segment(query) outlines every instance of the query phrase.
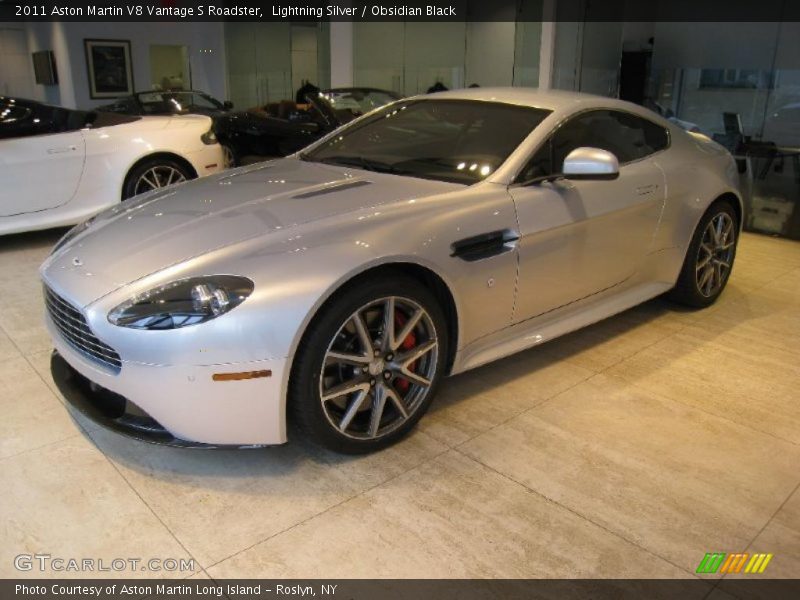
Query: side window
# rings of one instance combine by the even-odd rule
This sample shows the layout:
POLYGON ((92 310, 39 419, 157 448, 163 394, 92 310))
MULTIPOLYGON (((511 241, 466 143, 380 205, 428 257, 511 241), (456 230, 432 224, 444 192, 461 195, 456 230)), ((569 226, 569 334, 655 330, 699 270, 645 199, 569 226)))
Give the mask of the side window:
POLYGON ((559 127, 551 137, 539 148, 519 174, 516 181, 523 182, 534 178, 556 174, 561 171, 564 159, 573 150, 579 147, 594 147, 612 152, 622 164, 640 159, 667 147, 669 143, 668 132, 663 128, 647 120, 628 113, 606 110, 584 112, 571 119, 559 127))
POLYGON ((668 131, 660 126, 646 119, 628 113, 611 111, 610 115, 617 121, 620 144, 629 158, 624 161, 620 158, 620 162, 626 162, 643 158, 666 148, 669 143, 668 131))

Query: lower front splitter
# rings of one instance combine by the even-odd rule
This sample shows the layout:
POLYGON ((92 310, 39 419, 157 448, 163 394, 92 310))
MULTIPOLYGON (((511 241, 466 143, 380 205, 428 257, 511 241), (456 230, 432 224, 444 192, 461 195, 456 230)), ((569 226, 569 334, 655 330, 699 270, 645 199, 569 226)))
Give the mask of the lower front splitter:
POLYGON ((159 423, 131 401, 124 397, 98 385, 85 377, 67 363, 55 349, 51 356, 51 371, 55 384, 68 403, 95 423, 124 436, 149 443, 175 447, 204 449, 225 448, 253 448, 266 447, 261 445, 219 445, 194 442, 175 437, 159 423))

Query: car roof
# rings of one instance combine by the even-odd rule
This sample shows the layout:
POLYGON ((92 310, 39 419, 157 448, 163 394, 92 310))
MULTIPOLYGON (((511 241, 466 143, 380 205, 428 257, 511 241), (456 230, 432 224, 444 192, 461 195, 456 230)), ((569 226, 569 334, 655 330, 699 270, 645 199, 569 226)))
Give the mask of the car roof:
POLYGON ((353 87, 340 87, 321 90, 322 93, 344 93, 360 91, 361 92, 376 92, 388 94, 392 95, 401 96, 396 92, 392 91, 378 88, 370 87, 362 87, 357 86, 353 87))
POLYGON ((629 109, 636 106, 630 103, 603 96, 562 90, 541 90, 537 88, 515 87, 489 87, 485 88, 468 88, 444 91, 423 95, 427 97, 441 99, 461 99, 499 102, 545 109, 553 111, 569 108, 576 108, 576 105, 615 107, 629 109))

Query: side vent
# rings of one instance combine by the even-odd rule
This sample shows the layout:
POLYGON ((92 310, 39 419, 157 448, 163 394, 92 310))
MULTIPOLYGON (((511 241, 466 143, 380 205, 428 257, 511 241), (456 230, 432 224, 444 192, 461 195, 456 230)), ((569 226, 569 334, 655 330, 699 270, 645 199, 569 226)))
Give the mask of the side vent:
POLYGON ((517 233, 511 230, 505 229, 481 234, 453 242, 450 247, 452 251, 451 256, 456 257, 468 262, 472 262, 484 259, 510 251, 515 247, 519 237, 517 233))

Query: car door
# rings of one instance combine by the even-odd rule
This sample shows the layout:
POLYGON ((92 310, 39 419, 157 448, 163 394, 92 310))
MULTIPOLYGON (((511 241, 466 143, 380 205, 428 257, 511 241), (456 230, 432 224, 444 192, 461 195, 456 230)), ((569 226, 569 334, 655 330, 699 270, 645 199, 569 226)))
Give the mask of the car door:
POLYGON ((509 190, 515 202, 520 227, 519 254, 519 279, 514 318, 518 322, 535 317, 621 284, 635 273, 651 246, 665 199, 664 175, 650 157, 668 145, 668 132, 656 124, 630 114, 606 110, 594 110, 580 113, 562 124, 534 154, 509 190), (539 177, 552 176, 560 172, 565 157, 577 147, 598 147, 614 153, 620 162, 620 176, 614 180, 569 180, 562 178, 529 184, 523 183, 539 177))
POLYGON ((18 116, 29 121, 29 127, 16 127, 14 136, 0 138, 0 180, 3 184, 0 188, 0 216, 9 216, 51 209, 66 203, 74 196, 83 171, 85 156, 84 138, 80 130, 68 130, 78 122, 67 114, 74 112, 50 107, 25 108, 18 116), (60 132, 51 133, 53 129, 60 132))

